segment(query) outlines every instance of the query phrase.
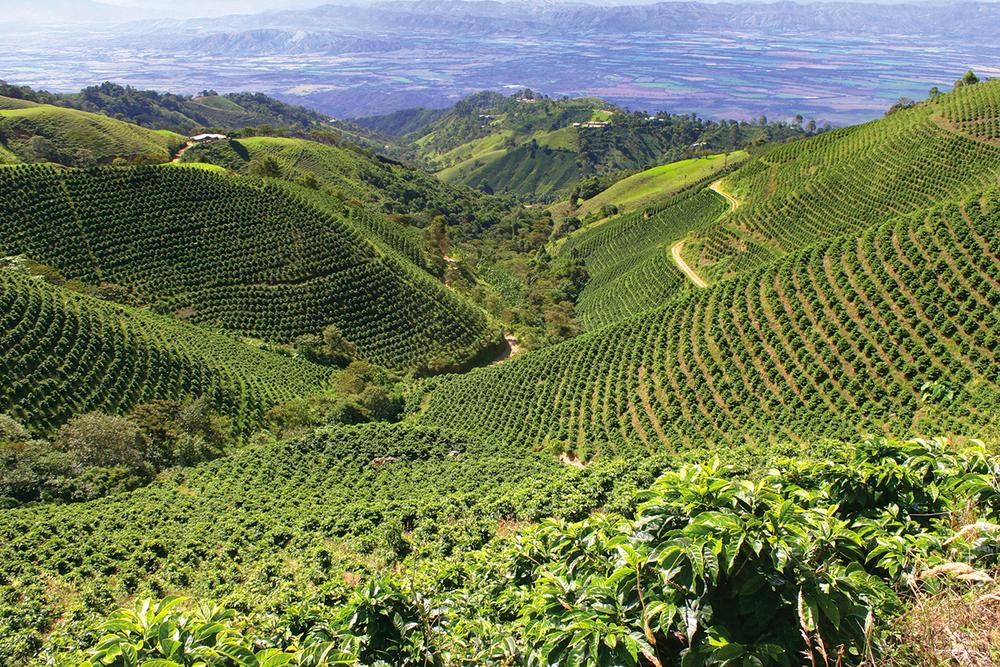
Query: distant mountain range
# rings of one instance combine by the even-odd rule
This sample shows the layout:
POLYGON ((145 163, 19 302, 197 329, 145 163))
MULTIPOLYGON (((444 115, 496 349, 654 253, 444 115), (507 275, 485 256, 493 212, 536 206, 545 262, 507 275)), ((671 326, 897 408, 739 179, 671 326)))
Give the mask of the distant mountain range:
MULTIPOLYGON (((791 2, 760 3, 752 2, 731 3, 673 2, 602 7, 586 4, 449 0, 417 0, 410 2, 380 2, 369 4, 330 4, 310 9, 184 21, 183 33, 236 35, 251 33, 273 47, 277 32, 289 33, 286 41, 291 49, 306 40, 318 45, 332 36, 360 31, 377 34, 381 31, 428 30, 449 33, 459 31, 466 36, 506 35, 535 36, 620 32, 658 32, 666 35, 709 30, 750 30, 774 33, 847 30, 857 33, 894 34, 985 35, 1000 28, 1000 3, 980 2, 941 4, 918 3, 896 4, 826 2, 803 4, 791 2)), ((248 48, 259 50, 251 35, 243 42, 248 48)))
MULTIPOLYGON (((184 20, 158 18, 108 24, 108 6, 91 1, 72 5, 73 11, 103 24, 99 30, 64 24, 57 31, 26 24, 19 49, 0 54, 0 70, 63 92, 106 78, 141 88, 168 89, 191 94, 210 86, 224 91, 253 90, 341 118, 377 115, 420 106, 441 108, 479 90, 511 91, 529 86, 554 98, 593 96, 647 112, 696 113, 715 118, 757 119, 760 115, 788 120, 799 114, 840 125, 875 118, 901 97, 923 98, 931 86, 946 87, 970 67, 986 77, 1000 75, 1000 47, 993 35, 1000 33, 1000 3, 980 2, 942 4, 682 2, 613 6, 577 3, 413 0, 401 2, 341 3, 301 9, 184 20)), ((37 7, 5 12, 0 30, 13 33, 19 16, 67 16, 69 0, 41 0, 37 7)))

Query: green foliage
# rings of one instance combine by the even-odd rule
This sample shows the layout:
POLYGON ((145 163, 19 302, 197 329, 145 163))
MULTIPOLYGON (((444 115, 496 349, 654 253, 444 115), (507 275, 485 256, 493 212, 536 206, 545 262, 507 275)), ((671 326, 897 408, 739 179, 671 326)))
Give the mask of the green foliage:
POLYGON ((111 615, 98 629, 103 637, 90 654, 61 656, 55 664, 62 667, 131 667, 141 665, 148 667, 185 667, 195 665, 214 665, 230 667, 268 667, 293 666, 312 667, 357 664, 356 649, 352 642, 336 641, 320 630, 303 637, 301 644, 283 649, 269 648, 259 649, 235 622, 236 611, 216 606, 201 605, 190 611, 177 610, 188 600, 181 597, 168 597, 154 604, 147 600, 138 602, 134 610, 122 609, 111 615))
POLYGON ((312 130, 328 126, 328 118, 317 112, 284 103, 260 93, 232 93, 220 96, 211 90, 195 97, 137 89, 108 82, 86 88, 76 94, 58 94, 0 82, 0 95, 24 100, 76 109, 128 121, 146 127, 168 130, 186 135, 194 134, 198 130, 209 128, 236 130, 249 126, 267 124, 294 130, 312 130))
MULTIPOLYGON (((355 651, 350 664, 437 665, 517 664, 528 665, 793 665, 801 662, 858 665, 881 653, 890 618, 899 613, 910 590, 934 591, 939 584, 934 566, 958 561, 972 571, 996 566, 1000 554, 987 538, 955 529, 955 518, 974 512, 984 521, 996 520, 1000 506, 997 461, 980 446, 957 452, 938 440, 895 441, 882 438, 838 448, 831 459, 781 461, 756 482, 743 479, 717 460, 667 473, 639 495, 635 515, 598 514, 580 521, 546 520, 459 558, 426 560, 397 575, 371 577, 367 582, 329 584, 277 619, 250 617, 246 633, 266 647, 279 635, 282 649, 294 651, 317 633, 355 651)), ((126 646, 153 654, 182 650, 170 640, 191 631, 194 651, 202 621, 169 621, 170 597, 157 608, 143 602, 137 612, 116 612, 103 627, 113 633, 85 651, 95 659, 126 646), (148 630, 161 622, 168 630, 148 630), (143 633, 153 641, 139 645, 143 633)), ((228 641, 230 613, 214 610, 202 616, 219 615, 219 642, 228 641)))
POLYGON ((577 315, 586 329, 600 327, 664 304, 674 297, 692 291, 691 283, 679 270, 671 257, 671 245, 686 235, 709 225, 717 220, 728 208, 724 199, 712 191, 706 189, 663 200, 659 205, 617 217, 597 226, 584 229, 567 239, 560 249, 560 255, 578 258, 584 261, 591 277, 577 305, 577 315))
POLYGON ((303 334, 318 334, 334 323, 363 358, 399 369, 417 369, 438 357, 458 365, 475 357, 495 336, 481 312, 399 255, 387 249, 346 218, 312 206, 279 185, 185 169, 141 168, 60 172, 40 167, 16 167, 0 171, 0 186, 6 195, 0 203, 0 225, 7 251, 24 255, 58 268, 63 275, 93 284, 108 281, 134 288, 161 301, 167 309, 199 323, 236 333, 286 343, 303 334))
POLYGON ((0 386, 0 412, 6 412, 38 434, 50 433, 75 415, 88 412, 127 413, 140 404, 164 399, 181 400, 193 396, 205 397, 213 412, 231 418, 234 432, 246 433, 262 424, 264 412, 274 404, 324 389, 331 371, 317 365, 247 345, 222 335, 143 309, 127 307, 53 287, 42 280, 0 268, 0 364, 5 380, 0 386))
POLYGON ((698 250, 696 263, 711 281, 756 267, 783 255, 836 236, 857 233, 897 215, 919 211, 935 203, 962 198, 995 185, 1000 171, 1000 147, 977 139, 975 123, 970 124, 968 135, 955 131, 940 119, 955 109, 966 108, 965 114, 990 114, 1000 100, 1000 82, 970 86, 909 109, 901 110, 884 119, 823 134, 818 137, 765 149, 724 181, 725 188, 744 203, 717 225, 706 228, 694 237, 698 250))
POLYGON ((36 105, 18 108, 7 108, 16 105, 0 104, 0 144, 24 162, 52 162, 73 166, 88 166, 100 163, 109 163, 116 158, 122 158, 133 164, 153 164, 167 162, 173 150, 183 143, 183 137, 169 133, 160 133, 102 116, 48 105, 36 105))
POLYGON ((50 441, 30 439, 28 431, 6 415, 0 417, 0 502, 9 505, 38 501, 83 501, 134 488, 151 480, 157 471, 176 466, 189 466, 220 456, 231 436, 228 421, 210 411, 207 401, 200 399, 183 403, 164 401, 137 406, 129 417, 90 413, 75 416, 56 431, 50 441))
POLYGON ((873 227, 861 235, 818 244, 764 268, 674 300, 661 307, 510 362, 443 381, 430 391, 421 419, 427 422, 492 434, 530 446, 540 443, 587 442, 599 447, 678 451, 707 443, 723 447, 743 442, 798 441, 888 430, 919 434, 941 430, 994 437, 997 431, 997 349, 1000 248, 995 230, 1000 221, 1000 200, 996 191, 873 227), (932 410, 920 403, 920 386, 944 378, 956 390, 954 403, 932 410))
POLYGON ((274 407, 267 414, 268 421, 273 431, 280 437, 301 436, 318 427, 345 424, 357 424, 372 421, 396 421, 403 408, 403 399, 398 379, 388 374, 384 370, 361 361, 353 361, 337 376, 328 391, 300 398, 274 407))
MULTIPOLYGON (((154 483, 136 490, 70 506, 47 504, 0 511, 0 664, 25 664, 39 649, 41 638, 58 629, 53 647, 100 639, 90 630, 94 612, 107 613, 124 597, 161 597, 167 592, 183 592, 212 597, 247 612, 295 616, 308 592, 324 585, 335 587, 381 569, 382 559, 394 560, 410 549, 412 558, 464 554, 483 545, 494 534, 498 520, 533 521, 549 515, 580 519, 594 506, 620 503, 667 464, 667 457, 648 457, 642 461, 596 463, 583 470, 560 464, 550 454, 438 429, 401 425, 375 424, 324 429, 304 439, 281 442, 256 442, 211 462, 162 474, 154 483)), ((393 617, 380 615, 378 622, 389 633, 393 617)), ((289 632, 299 635, 303 623, 296 622, 289 632)), ((392 590, 409 590, 409 585, 398 584, 392 590)))
POLYGON ((402 156, 419 159, 448 181, 470 185, 491 193, 509 193, 535 200, 552 200, 570 194, 581 180, 643 169, 697 155, 706 150, 714 152, 733 150, 756 142, 785 140, 807 134, 800 125, 773 123, 760 127, 737 121, 710 122, 691 115, 658 114, 655 118, 642 113, 630 113, 596 98, 553 100, 543 96, 524 97, 524 90, 509 96, 484 92, 470 96, 441 113, 422 113, 417 110, 355 121, 363 126, 389 133, 402 141, 402 156), (589 121, 604 122, 605 126, 585 127, 589 121))

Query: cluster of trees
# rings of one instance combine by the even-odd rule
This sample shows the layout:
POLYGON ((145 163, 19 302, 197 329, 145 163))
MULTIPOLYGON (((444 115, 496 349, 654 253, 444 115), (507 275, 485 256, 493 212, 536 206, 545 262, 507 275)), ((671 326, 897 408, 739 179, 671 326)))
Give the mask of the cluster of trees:
POLYGON ((327 389, 273 407, 266 415, 270 430, 279 438, 300 437, 319 427, 363 423, 375 421, 396 421, 403 410, 403 385, 401 379, 382 368, 363 361, 352 361, 342 372, 337 374, 327 389))
POLYGON ((230 437, 230 423, 225 417, 215 414, 205 399, 194 399, 181 402, 164 400, 137 406, 127 417, 94 412, 78 415, 54 432, 50 439, 35 438, 24 426, 8 415, 0 414, 0 504, 9 506, 37 501, 83 501, 134 488, 150 481, 159 471, 176 466, 188 466, 217 457, 223 452, 230 437))

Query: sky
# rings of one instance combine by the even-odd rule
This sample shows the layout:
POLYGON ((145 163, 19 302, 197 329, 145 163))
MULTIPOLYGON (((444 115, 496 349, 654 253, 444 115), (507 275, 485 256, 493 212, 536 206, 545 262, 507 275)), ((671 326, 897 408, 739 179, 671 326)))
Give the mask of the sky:
POLYGON ((324 0, 99 0, 104 3, 124 6, 145 11, 156 15, 177 18, 243 13, 253 13, 261 11, 305 8, 325 4, 324 0))

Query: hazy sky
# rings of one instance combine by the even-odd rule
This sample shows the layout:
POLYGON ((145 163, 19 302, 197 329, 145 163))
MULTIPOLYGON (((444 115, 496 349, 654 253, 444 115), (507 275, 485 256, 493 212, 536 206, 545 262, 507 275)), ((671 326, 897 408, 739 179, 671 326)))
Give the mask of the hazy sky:
POLYGON ((143 10, 161 16, 182 17, 205 16, 238 13, 251 13, 261 11, 309 7, 321 5, 331 0, 136 0, 97 0, 104 3, 125 6, 143 10))

